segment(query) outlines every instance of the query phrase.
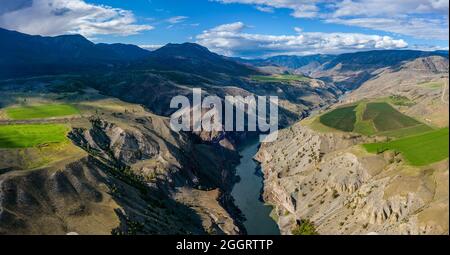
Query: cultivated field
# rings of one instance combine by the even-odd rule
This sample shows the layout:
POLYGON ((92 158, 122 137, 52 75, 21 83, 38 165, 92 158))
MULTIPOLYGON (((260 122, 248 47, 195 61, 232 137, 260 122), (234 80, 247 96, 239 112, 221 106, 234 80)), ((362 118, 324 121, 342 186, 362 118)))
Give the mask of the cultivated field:
POLYGON ((363 145, 369 153, 380 153, 389 150, 400 152, 411 165, 420 166, 426 165, 443 160, 449 156, 449 128, 445 128, 433 131, 432 131, 417 135, 411 136, 388 142, 368 144, 363 145))
POLYGON ((62 142, 66 140, 66 134, 69 129, 66 125, 58 124, 35 124, 31 125, 0 125, 0 148, 24 148, 53 143, 57 143, 62 142))
POLYGON ((6 114, 9 119, 16 120, 22 120, 35 119, 46 118, 67 116, 79 114, 79 110, 70 105, 66 104, 51 104, 47 105, 34 105, 17 107, 13 107, 5 109, 6 114))
POLYGON ((376 103, 368 103, 363 115, 363 121, 373 121, 376 130, 380 132, 395 130, 408 127, 416 126, 422 124, 414 119, 399 112, 390 105, 381 101, 376 103))
MULTIPOLYGON (((369 153, 381 153, 388 150, 395 151, 401 153, 409 164, 416 166, 421 166, 440 161, 448 157, 449 152, 448 148, 449 144, 449 129, 447 128, 436 130, 431 127, 412 118, 398 111, 385 101, 380 101, 372 102, 362 101, 356 104, 335 109, 324 114, 312 122, 311 126, 320 128, 320 124, 330 129, 348 132, 354 132, 369 136, 375 135, 380 136, 385 136, 390 138, 388 142, 375 143, 362 145, 369 153)), ((403 104, 405 99, 399 98, 389 98, 399 101, 403 104)))
POLYGON ((325 114, 320 117, 320 122, 325 125, 342 131, 349 132, 353 131, 354 130, 354 126, 356 122, 356 116, 355 111, 356 105, 354 106, 350 106, 336 109, 330 112, 325 114))
POLYGON ((385 102, 361 102, 357 104, 336 109, 324 114, 325 115, 320 116, 320 123, 331 128, 346 132, 354 132, 369 136, 374 135, 381 135, 393 137, 400 137, 413 135, 433 130, 432 128, 410 117, 399 112, 389 104, 385 102))

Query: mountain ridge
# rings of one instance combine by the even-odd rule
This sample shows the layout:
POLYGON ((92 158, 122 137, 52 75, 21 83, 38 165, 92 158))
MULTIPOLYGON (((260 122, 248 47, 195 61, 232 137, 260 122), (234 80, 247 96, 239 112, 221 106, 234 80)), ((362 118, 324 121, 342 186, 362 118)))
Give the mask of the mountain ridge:
POLYGON ((145 50, 135 45, 116 43, 112 44, 100 43, 94 43, 79 34, 55 36, 51 37, 27 34, 0 28, 0 34, 3 39, 0 43, 0 65, 2 69, 0 73, 0 78, 10 78, 24 76, 42 75, 72 72, 90 72, 94 69, 99 70, 110 70, 116 67, 121 66, 136 68, 152 68, 160 70, 176 70, 198 74, 216 75, 222 73, 238 76, 245 76, 267 71, 257 67, 272 66, 277 66, 296 73, 310 74, 332 70, 337 67, 342 71, 379 68, 394 65, 417 58, 437 55, 448 58, 448 51, 390 50, 376 50, 341 54, 337 55, 323 54, 301 56, 280 55, 262 59, 252 59, 232 58, 219 55, 196 43, 168 44, 154 51, 145 50))
POLYGON ((147 56, 150 52, 133 45, 119 44, 95 44, 84 37, 80 35, 64 35, 52 37, 34 36, 21 33, 0 28, 0 36, 2 39, 0 42, 0 66, 2 71, 0 71, 0 77, 7 78, 26 76, 54 74, 72 72, 85 72, 95 68, 103 70, 115 65, 124 65, 128 63, 147 56))

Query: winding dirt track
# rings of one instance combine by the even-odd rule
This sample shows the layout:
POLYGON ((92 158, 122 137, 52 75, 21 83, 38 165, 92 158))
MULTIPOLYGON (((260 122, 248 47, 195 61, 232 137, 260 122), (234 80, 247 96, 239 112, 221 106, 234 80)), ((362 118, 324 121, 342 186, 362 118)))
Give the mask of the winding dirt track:
POLYGON ((443 87, 442 95, 441 99, 443 103, 448 104, 449 104, 449 102, 445 100, 446 91, 448 90, 448 81, 447 79, 443 87))
POLYGON ((78 117, 61 118, 49 119, 40 119, 20 120, 0 120, 0 125, 6 125, 25 124, 40 124, 44 123, 49 124, 57 124, 62 123, 60 124, 69 123, 75 120, 77 120, 83 118, 80 116, 76 116, 78 117))

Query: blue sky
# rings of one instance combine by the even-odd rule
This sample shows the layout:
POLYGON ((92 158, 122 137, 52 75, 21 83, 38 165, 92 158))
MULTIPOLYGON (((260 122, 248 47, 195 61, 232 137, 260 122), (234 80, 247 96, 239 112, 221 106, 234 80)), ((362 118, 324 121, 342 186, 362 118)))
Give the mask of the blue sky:
POLYGON ((232 56, 255 57, 283 54, 305 55, 319 53, 337 53, 376 49, 448 49, 448 0, 345 0, 339 1, 317 0, 312 1, 302 0, 134 0, 130 1, 118 0, 3 0, 0 9, 0 27, 16 30, 30 34, 53 35, 72 33, 80 33, 96 42, 113 43, 117 42, 134 44, 151 49, 170 43, 195 42, 201 44, 218 53, 232 56))

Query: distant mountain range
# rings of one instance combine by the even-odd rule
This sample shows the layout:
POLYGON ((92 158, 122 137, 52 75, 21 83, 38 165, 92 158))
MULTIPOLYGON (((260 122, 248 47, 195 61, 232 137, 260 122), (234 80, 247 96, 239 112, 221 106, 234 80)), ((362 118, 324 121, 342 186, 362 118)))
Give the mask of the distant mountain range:
POLYGON ((258 59, 248 60, 237 58, 228 58, 211 52, 206 48, 195 43, 169 44, 155 51, 151 52, 134 45, 122 44, 96 44, 79 35, 65 35, 53 37, 35 36, 25 34, 0 28, 0 79, 26 76, 89 72, 100 72, 118 68, 145 69, 178 71, 216 78, 222 74, 233 76, 246 76, 259 73, 257 67, 272 66, 277 66, 293 72, 310 74, 314 72, 328 70, 339 67, 341 71, 371 70, 383 67, 397 65, 404 61, 412 60, 417 58, 437 55, 448 58, 448 51, 435 51, 431 52, 408 50, 382 50, 352 53, 337 55, 283 56, 276 56, 265 59, 258 59))
POLYGON ((199 45, 190 43, 180 44, 169 44, 155 51, 151 52, 134 45, 120 44, 106 44, 102 43, 96 44, 79 35, 66 35, 53 37, 33 36, 0 28, 0 74, 0 78, 8 78, 37 75, 105 71, 120 67, 139 69, 148 68, 159 70, 175 70, 197 74, 210 74, 225 73, 231 75, 246 75, 258 72, 255 69, 228 59, 224 57, 211 52, 206 48, 199 45))
POLYGON ((440 56, 448 58, 450 52, 441 50, 437 51, 400 50, 373 50, 362 52, 348 53, 337 55, 331 55, 321 54, 301 56, 280 55, 263 59, 250 59, 234 58, 236 61, 260 67, 269 66, 278 66, 293 70, 304 68, 306 66, 313 64, 316 68, 320 66, 324 70, 329 70, 341 64, 343 69, 347 69, 351 70, 369 68, 379 68, 398 65, 402 62, 412 60, 421 57, 436 56, 440 56))
POLYGON ((89 71, 95 68, 110 68, 116 65, 123 65, 149 56, 150 52, 134 45, 118 44, 96 44, 79 35, 65 35, 53 37, 34 36, 4 29, 0 29, 0 71, 0 77, 8 78, 11 77, 36 75, 47 74, 55 74, 69 72, 89 71))
POLYGON ((182 44, 169 44, 159 49, 154 51, 146 58, 133 66, 136 68, 149 68, 159 70, 173 70, 200 75, 207 77, 213 77, 219 74, 226 74, 232 76, 245 76, 259 73, 256 69, 247 65, 231 60, 225 57, 211 52, 205 47, 192 43, 184 43, 182 44))
POLYGON ((448 51, 435 51, 427 52, 429 51, 406 50, 375 50, 373 51, 361 52, 341 54, 332 59, 332 60, 324 65, 324 69, 328 70, 333 68, 340 64, 342 65, 341 70, 357 70, 367 68, 380 68, 390 66, 395 66, 405 61, 409 61, 418 58, 423 57, 436 56, 440 56, 448 58, 448 51))

